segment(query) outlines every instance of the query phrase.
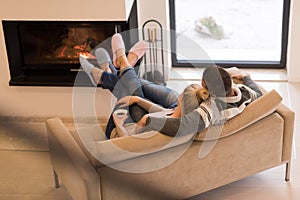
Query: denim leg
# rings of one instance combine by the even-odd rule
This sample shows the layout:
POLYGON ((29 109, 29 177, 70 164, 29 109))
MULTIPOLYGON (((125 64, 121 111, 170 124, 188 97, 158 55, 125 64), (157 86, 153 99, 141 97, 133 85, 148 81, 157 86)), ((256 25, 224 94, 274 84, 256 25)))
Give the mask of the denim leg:
POLYGON ((117 74, 117 70, 113 64, 111 63, 109 63, 109 67, 111 70, 112 75, 113 74, 117 74))
MULTIPOLYGON (((140 80, 137 76, 136 73, 133 68, 130 68, 128 69, 122 73, 122 75, 116 83, 112 92, 117 99, 119 99, 125 96, 139 96, 145 99, 141 85, 140 80)), ((130 105, 128 114, 129 113, 134 112, 133 119, 130 114, 128 118, 129 119, 126 119, 125 123, 133 122, 137 122, 146 112, 141 108, 137 105, 135 104, 131 106, 130 105)), ((113 110, 106 127, 105 133, 108 139, 109 138, 110 138, 111 131, 116 127, 114 122, 113 119, 113 112, 118 109, 120 105, 116 105, 113 110)))
POLYGON ((146 80, 140 80, 137 76, 133 68, 130 68, 124 72, 120 78, 116 73, 112 74, 104 71, 101 77, 101 87, 104 89, 109 89, 112 94, 118 99, 119 99, 125 96, 132 95, 139 96, 145 98, 166 108, 172 108, 177 106, 178 93, 171 89, 161 85, 155 84, 146 80))
POLYGON ((148 81, 146 80, 141 80, 142 87, 145 98, 153 102, 153 103, 160 104, 162 107, 167 108, 173 108, 177 106, 177 102, 179 94, 175 91, 165 86, 156 84, 148 81))
POLYGON ((112 94, 118 99, 119 99, 125 96, 139 96, 143 98, 144 98, 144 95, 141 86, 140 80, 137 76, 133 68, 129 68, 125 71, 124 71, 122 75, 120 76, 116 73, 103 72, 101 78, 101 87, 104 89, 109 89, 112 94))
POLYGON ((113 91, 113 94, 117 97, 115 98, 119 99, 125 96, 138 96, 144 98, 145 98, 143 92, 141 85, 141 82, 134 70, 133 68, 128 68, 127 70, 123 72, 113 91))
POLYGON ((115 87, 115 86, 119 80, 119 76, 115 73, 113 74, 105 71, 105 72, 102 73, 101 80, 101 84, 100 84, 103 89, 109 89, 112 94, 113 92, 113 91, 115 87))

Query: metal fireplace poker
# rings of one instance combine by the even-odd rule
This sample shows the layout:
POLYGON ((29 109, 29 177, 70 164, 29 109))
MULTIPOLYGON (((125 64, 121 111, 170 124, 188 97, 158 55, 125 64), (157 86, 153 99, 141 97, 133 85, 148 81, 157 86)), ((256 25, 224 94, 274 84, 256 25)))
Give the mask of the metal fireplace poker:
POLYGON ((166 85, 165 78, 164 60, 163 37, 162 25, 156 20, 151 19, 145 22, 142 27, 143 40, 147 41, 149 44, 149 49, 146 53, 144 57, 144 67, 139 69, 140 76, 145 79, 161 85, 166 85))

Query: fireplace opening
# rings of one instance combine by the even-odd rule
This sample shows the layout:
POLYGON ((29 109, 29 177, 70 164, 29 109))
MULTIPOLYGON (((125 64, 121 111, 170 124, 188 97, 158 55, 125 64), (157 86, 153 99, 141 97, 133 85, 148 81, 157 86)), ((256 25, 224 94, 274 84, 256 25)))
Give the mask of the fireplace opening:
MULTIPOLYGON (((82 70, 80 72, 79 54, 93 54, 95 47, 102 47, 106 49, 111 53, 111 38, 116 31, 121 33, 126 40, 125 45, 127 49, 138 40, 136 3, 134 3, 127 21, 28 21, 2 20, 3 29, 9 66, 10 72, 10 80, 9 85, 14 86, 73 86, 76 78, 76 86, 91 86, 89 79, 82 70), (81 72, 80 76, 76 75, 81 72)), ((97 64, 96 60, 90 60, 93 64, 97 64)))
MULTIPOLYGON (((128 30, 129 28, 127 23, 113 22, 75 22, 33 21, 2 21, 10 70, 11 80, 8 84, 18 86, 26 85, 39 86, 73 86, 77 73, 83 73, 78 70, 80 68, 79 59, 79 54, 93 54, 93 50, 97 47, 101 46, 111 52, 110 39, 116 31, 121 32, 128 30)), ((125 45, 128 46, 137 41, 138 38, 131 35, 131 39, 125 42, 125 45)), ((82 84, 75 85, 90 86, 88 78, 83 75, 82 84)), ((92 60, 93 64, 97 63, 92 60)))
POLYGON ((114 26, 110 24, 102 24, 100 27, 99 24, 74 24, 74 22, 67 25, 42 23, 26 23, 20 25, 20 38, 22 54, 23 54, 25 67, 33 67, 37 65, 46 65, 45 67, 49 65, 64 64, 78 64, 78 59, 80 54, 88 54, 98 45, 107 38, 109 38, 114 32, 114 26))

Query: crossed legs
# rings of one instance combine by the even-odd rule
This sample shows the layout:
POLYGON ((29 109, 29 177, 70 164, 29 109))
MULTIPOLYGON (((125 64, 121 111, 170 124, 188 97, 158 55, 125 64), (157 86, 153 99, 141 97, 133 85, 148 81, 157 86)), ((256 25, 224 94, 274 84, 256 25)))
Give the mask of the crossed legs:
POLYGON ((144 41, 140 41, 135 44, 129 51, 127 57, 125 54, 125 48, 123 40, 121 35, 117 33, 112 37, 112 41, 113 63, 110 58, 110 57, 105 49, 101 48, 96 49, 95 53, 97 61, 100 67, 100 68, 94 66, 90 63, 88 61, 84 56, 80 56, 80 63, 83 69, 88 75, 90 79, 94 86, 102 83, 101 79, 103 72, 111 73, 116 75, 116 68, 121 71, 131 66, 134 66, 139 59, 143 56, 147 48, 147 43, 144 41))
MULTIPOLYGON (((114 95, 118 99, 126 95, 133 95, 131 89, 128 93, 124 90, 129 89, 128 85, 124 88, 120 87, 121 81, 123 71, 135 65, 138 60, 142 57, 147 49, 147 43, 143 41, 137 42, 130 50, 126 57, 125 54, 125 47, 122 38, 120 34, 115 34, 112 39, 113 63, 110 58, 110 57, 105 49, 101 48, 96 49, 95 54, 98 63, 101 68, 95 67, 84 58, 80 58, 80 62, 84 70, 89 76, 94 86, 100 85, 103 89, 107 89, 111 91, 114 95), (120 74, 121 75, 117 74, 116 68, 120 69, 120 74), (117 84, 119 87, 116 87, 117 84)), ((144 92, 145 97, 155 103, 159 104, 164 107, 168 108, 176 106, 177 99, 178 97, 178 93, 164 86, 155 84, 151 82, 144 80, 140 79, 139 81, 142 86, 143 94, 144 92)), ((133 83, 135 81, 130 81, 133 83)))

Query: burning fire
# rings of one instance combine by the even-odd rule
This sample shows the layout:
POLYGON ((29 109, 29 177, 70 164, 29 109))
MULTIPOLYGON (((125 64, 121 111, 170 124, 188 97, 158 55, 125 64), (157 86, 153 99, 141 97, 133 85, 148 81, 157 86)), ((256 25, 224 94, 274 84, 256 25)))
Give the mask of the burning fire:
POLYGON ((81 56, 85 58, 89 58, 89 53, 87 52, 82 52, 78 53, 78 56, 81 56))
POLYGON ((89 58, 90 59, 95 59, 95 56, 94 56, 88 52, 79 52, 78 55, 78 57, 81 56, 87 59, 89 58))
POLYGON ((65 46, 62 47, 58 50, 57 57, 62 58, 76 59, 80 57, 78 56, 82 56, 86 58, 92 58, 94 57, 90 52, 82 50, 79 50, 71 47, 65 46))

